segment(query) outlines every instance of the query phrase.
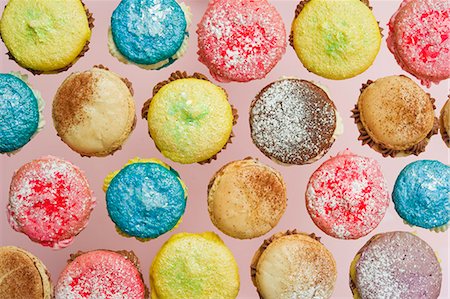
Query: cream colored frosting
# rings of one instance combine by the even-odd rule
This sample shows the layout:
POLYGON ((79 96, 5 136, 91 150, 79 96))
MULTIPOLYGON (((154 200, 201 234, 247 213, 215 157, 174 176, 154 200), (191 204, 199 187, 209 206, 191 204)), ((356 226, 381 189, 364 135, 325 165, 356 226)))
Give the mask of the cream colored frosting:
MULTIPOLYGON (((108 47, 110 54, 116 58, 123 63, 128 64, 132 64, 144 69, 149 70, 156 70, 161 68, 169 63, 169 59, 164 60, 156 63, 147 65, 143 64, 139 64, 131 61, 121 54, 116 45, 113 39, 111 28, 108 28, 108 47)), ((175 54, 171 58, 175 60, 183 56, 187 52, 189 35, 185 35, 184 39, 181 46, 175 54)), ((179 3, 180 6, 184 13, 187 24, 186 27, 186 32, 190 25, 192 18, 192 14, 189 7, 183 3, 179 3)))

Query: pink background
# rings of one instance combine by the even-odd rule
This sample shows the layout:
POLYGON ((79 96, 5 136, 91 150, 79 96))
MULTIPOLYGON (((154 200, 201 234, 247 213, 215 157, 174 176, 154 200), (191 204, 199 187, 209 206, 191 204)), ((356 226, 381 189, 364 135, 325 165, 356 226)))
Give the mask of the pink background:
MULTIPOLYGON (((324 234, 314 225, 306 211, 304 200, 305 187, 311 174, 325 159, 311 165, 286 167, 275 164, 260 153, 251 141, 248 120, 249 103, 264 86, 282 76, 293 76, 319 82, 327 87, 344 121, 345 133, 333 145, 326 158, 347 148, 358 154, 372 157, 380 161, 390 191, 400 170, 419 157, 396 158, 385 158, 357 141, 358 131, 350 116, 350 111, 358 99, 360 85, 368 80, 394 74, 407 74, 400 69, 389 51, 383 38, 380 52, 373 66, 363 74, 345 81, 334 81, 321 78, 308 72, 298 60, 293 49, 289 46, 283 59, 265 79, 244 84, 236 83, 219 84, 227 90, 230 101, 239 111, 240 118, 234 129, 236 136, 226 150, 219 155, 218 160, 206 165, 180 165, 164 158, 156 149, 153 142, 148 136, 146 122, 140 118, 140 110, 145 100, 150 97, 153 86, 168 77, 171 72, 181 70, 201 72, 210 76, 206 67, 197 61, 197 45, 196 26, 207 5, 207 0, 186 0, 193 13, 193 21, 190 29, 189 52, 172 66, 158 71, 147 71, 131 65, 124 65, 109 55, 107 47, 107 33, 111 14, 119 0, 91 0, 85 2, 96 18, 89 52, 68 71, 55 75, 30 76, 31 84, 41 92, 46 102, 45 112, 46 126, 35 138, 18 153, 10 157, 3 154, 0 158, 0 205, 4 210, 0 214, 0 244, 20 246, 40 257, 49 269, 55 282, 65 265, 70 253, 103 248, 115 250, 122 249, 133 250, 139 257, 146 284, 149 285, 148 276, 151 261, 163 243, 174 233, 213 231, 219 234, 235 255, 240 268, 241 284, 239 298, 258 298, 250 279, 249 267, 252 256, 264 239, 277 232, 295 228, 308 233, 313 232, 322 237, 322 242, 333 252, 338 268, 338 277, 333 298, 352 298, 348 285, 348 271, 351 260, 363 244, 375 233, 397 230, 415 232, 432 246, 442 261, 441 265, 444 273, 441 298, 449 298, 448 279, 448 263, 449 233, 436 233, 404 225, 391 204, 383 221, 370 235, 355 241, 338 240, 324 234), (14 171, 24 163, 45 155, 53 155, 70 160, 85 171, 97 199, 97 205, 92 214, 89 225, 75 239, 74 243, 66 249, 56 251, 31 242, 27 237, 12 230, 6 220, 6 211, 9 183, 14 171), (122 150, 107 158, 82 158, 59 140, 52 124, 51 113, 52 99, 59 85, 71 72, 86 70, 96 64, 102 64, 133 82, 138 119, 136 128, 122 150), (109 173, 120 168, 131 158, 136 157, 156 157, 168 163, 178 171, 188 187, 189 195, 187 207, 182 223, 177 229, 149 242, 144 243, 119 236, 107 214, 104 193, 101 188, 104 177, 109 173), (237 240, 224 235, 213 226, 207 213, 206 191, 209 180, 216 170, 229 161, 252 156, 282 172, 287 185, 288 195, 288 207, 278 226, 263 237, 251 240, 237 240)), ((391 1, 372 1, 374 13, 387 36, 387 22, 401 1, 391 1)), ((426 152, 420 155, 419 159, 437 159, 445 163, 449 163, 449 152, 439 136, 434 136, 426 152)), ((288 31, 293 17, 297 1, 270 1, 280 10, 288 31)), ((436 100, 437 112, 443 106, 449 91, 449 80, 427 90, 436 100)), ((1 72, 18 71, 30 74, 1 54, 1 72)), ((0 0, 1 12, 7 1, 0 0)), ((5 54, 6 50, 1 42, 0 52, 5 54)))

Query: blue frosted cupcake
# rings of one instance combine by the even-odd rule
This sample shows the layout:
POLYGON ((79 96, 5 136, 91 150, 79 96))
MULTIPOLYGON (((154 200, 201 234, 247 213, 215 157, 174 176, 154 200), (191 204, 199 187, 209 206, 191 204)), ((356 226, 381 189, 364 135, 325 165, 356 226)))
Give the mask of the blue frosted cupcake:
POLYGON ((169 65, 179 58, 186 52, 189 34, 188 29, 191 17, 189 8, 185 5, 174 0, 122 0, 113 13, 111 19, 111 26, 109 32, 108 45, 110 53, 120 61, 129 64, 134 64, 145 69, 160 69, 169 65))
POLYGON ((450 219, 450 167, 438 161, 432 160, 421 160, 409 164, 402 170, 397 179, 394 188, 393 195, 393 199, 397 213, 407 224, 424 228, 435 231, 443 231, 447 230, 450 219))
POLYGON ((181 220, 186 207, 187 191, 177 172, 164 163, 156 159, 142 159, 136 158, 129 161, 123 169, 113 172, 105 178, 103 189, 106 193, 106 199, 107 209, 110 217, 115 224, 118 232, 122 235, 129 237, 134 237, 142 241, 155 238, 175 228, 181 220))
POLYGON ((18 73, 11 73, 9 74, 0 74, 0 153, 12 154, 19 150, 30 141, 35 134, 43 128, 44 122, 42 111, 43 111, 44 103, 39 93, 33 90, 27 83, 27 77, 18 73))

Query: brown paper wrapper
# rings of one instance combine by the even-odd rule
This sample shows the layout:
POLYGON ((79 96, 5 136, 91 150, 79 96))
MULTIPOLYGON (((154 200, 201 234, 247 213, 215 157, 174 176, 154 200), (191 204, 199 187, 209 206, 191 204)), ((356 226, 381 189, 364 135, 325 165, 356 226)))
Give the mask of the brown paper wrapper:
MULTIPOLYGON (((357 103, 352 111, 351 109, 352 114, 351 119, 352 117, 357 125, 360 135, 358 138, 358 140, 362 141, 362 145, 368 145, 376 151, 380 153, 385 157, 395 157, 401 154, 413 155, 417 156, 424 151, 429 142, 430 138, 434 135, 438 133, 439 123, 438 119, 435 117, 433 126, 431 130, 423 140, 416 144, 405 150, 398 150, 387 147, 383 144, 376 143, 369 135, 367 131, 364 127, 361 121, 360 116, 360 112, 357 103)), ((360 90, 361 93, 370 85, 374 82, 372 80, 368 80, 367 83, 363 84, 360 90)), ((433 109, 436 109, 435 103, 435 99, 431 98, 428 93, 430 100, 433 104, 433 109)))
MULTIPOLYGON (((145 298, 148 299, 150 294, 148 288, 145 284, 142 273, 140 267, 139 259, 138 258, 133 251, 120 250, 116 251, 104 249, 100 249, 98 250, 113 252, 117 253, 121 255, 126 259, 132 262, 137 269, 140 275, 141 280, 144 285, 145 289, 145 298)), ((90 251, 84 252, 82 251, 78 251, 75 253, 70 254, 70 257, 66 264, 69 264, 75 260, 78 257, 84 254, 89 252, 90 251)))
MULTIPOLYGON (((89 49, 89 47, 90 41, 88 40, 81 51, 75 59, 65 67, 47 72, 35 70, 25 67, 21 65, 21 67, 22 67, 30 72, 34 75, 49 74, 54 74, 62 72, 67 70, 71 68, 79 59, 85 55, 85 54, 89 49)), ((91 32, 94 27, 94 23, 95 19, 92 14, 84 3, 81 1, 85 10, 88 22, 88 25, 91 30, 91 32)), ((18 64, 20 65, 20 64, 9 51, 5 54, 7 55, 9 59, 14 61, 18 64)))
MULTIPOLYGON (((206 76, 200 73, 195 73, 191 75, 188 75, 187 72, 176 71, 170 75, 169 79, 161 82, 156 85, 153 89, 152 98, 156 95, 162 87, 172 82, 180 79, 193 78, 203 80, 210 81, 206 76)), ((229 138, 226 143, 220 151, 208 159, 203 161, 197 162, 199 164, 206 164, 212 161, 217 159, 218 154, 222 151, 226 149, 227 145, 232 143, 232 138, 235 136, 233 131, 232 131, 229 138)), ((141 115, 143 119, 147 120, 148 112, 152 97, 145 102, 141 111, 141 115)), ((233 127, 237 123, 238 117, 238 113, 234 106, 230 104, 232 109, 233 121, 233 127)), ((149 134, 150 138, 152 138, 150 134, 149 134)))

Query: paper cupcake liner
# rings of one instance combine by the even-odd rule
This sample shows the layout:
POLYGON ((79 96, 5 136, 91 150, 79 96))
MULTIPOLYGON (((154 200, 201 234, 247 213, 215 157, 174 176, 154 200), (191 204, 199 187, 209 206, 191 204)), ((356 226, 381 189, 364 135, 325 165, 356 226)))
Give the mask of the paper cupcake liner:
MULTIPOLYGON (((262 245, 259 247, 254 256, 251 263, 250 268, 250 273, 253 284, 256 288, 256 271, 257 265, 262 254, 267 247, 274 241, 282 237, 290 235, 302 235, 310 237, 315 240, 319 242, 320 242, 320 237, 317 237, 314 233, 310 234, 302 233, 303 232, 298 232, 297 229, 293 229, 295 230, 288 230, 285 232, 280 232, 273 235, 268 239, 264 240, 262 245)), ((257 289, 260 298, 263 299, 263 298, 257 289)))
MULTIPOLYGON (((150 98, 145 102, 141 111, 142 120, 143 119, 147 120, 148 112, 150 104, 152 100, 153 96, 155 96, 162 87, 172 82, 180 79, 193 78, 207 81, 211 82, 205 75, 196 72, 189 76, 186 72, 177 71, 172 73, 168 79, 157 84, 153 89, 152 98, 150 98)), ((217 159, 219 153, 226 149, 227 145, 232 143, 232 138, 235 136, 233 131, 231 131, 230 135, 227 141, 220 151, 211 157, 206 160, 198 162, 197 163, 202 165, 207 164, 217 159)), ((233 127, 237 122, 238 118, 239 118, 237 109, 231 104, 230 105, 232 110, 233 120, 233 127)), ((225 93, 228 99, 227 91, 222 88, 225 93)), ((151 139, 153 139, 149 131, 148 133, 151 139)), ((160 152, 160 150, 155 143, 155 145, 160 152)))
MULTIPOLYGON (((441 114, 439 119, 440 125, 440 130, 441 136, 446 145, 450 148, 450 138, 449 133, 446 129, 444 125, 444 111, 445 105, 444 108, 442 108, 441 114)), ((446 105, 450 105, 450 102, 446 104, 446 105)), ((450 94, 449 96, 449 102, 450 100, 450 94)))
MULTIPOLYGON (((14 61, 22 67, 30 72, 34 75, 49 74, 56 74, 67 70, 71 68, 79 59, 85 55, 85 54, 89 49, 90 40, 87 40, 83 48, 76 58, 70 63, 66 66, 62 68, 50 71, 41 71, 35 70, 22 66, 14 57, 9 51, 5 54, 7 55, 9 59, 14 61)), ((94 27, 94 23, 95 19, 92 14, 82 0, 81 2, 85 10, 88 22, 88 25, 91 30, 91 33, 94 27)), ((0 37, 1 39, 1 34, 0 37)))
MULTIPOLYGON (((416 144, 404 150, 398 150, 389 148, 382 144, 376 142, 372 139, 363 125, 360 116, 360 112, 357 103, 354 109, 351 110, 352 114, 351 118, 353 118, 355 125, 356 123, 360 134, 358 140, 362 141, 362 145, 368 145, 376 151, 380 153, 385 157, 396 157, 412 155, 418 156, 420 153, 424 152, 429 142, 430 138, 438 133, 439 126, 439 122, 437 117, 434 118, 434 123, 432 128, 425 138, 416 144)), ((361 93, 370 85, 374 82, 372 80, 368 80, 367 83, 363 84, 360 90, 361 93)), ((430 97, 429 98, 433 105, 433 109, 436 109, 435 103, 435 99, 431 98, 430 94, 426 94, 430 97)))
MULTIPOLYGON (((144 281, 143 275, 140 267, 140 263, 138 258, 134 252, 133 251, 121 250, 115 250, 117 251, 106 249, 96 249, 99 250, 118 253, 126 259, 133 263, 133 264, 139 272, 141 280, 144 286, 145 290, 144 298, 147 299, 151 298, 149 297, 150 293, 148 288, 144 281)), ((90 252, 88 251, 77 251, 77 252, 70 254, 70 256, 68 260, 67 259, 67 264, 69 264, 75 260, 78 257, 84 254, 90 252)))
MULTIPOLYGON (((295 20, 303 9, 306 4, 312 0, 302 0, 297 6, 294 15, 294 20, 295 20)), ((289 37, 289 44, 290 44, 292 48, 294 48, 293 41, 293 33, 291 29, 289 37)), ((369 0, 359 0, 362 2, 371 10, 373 9, 372 6, 370 6, 369 0)), ((381 22, 377 21, 381 36, 383 37, 383 32, 382 34, 383 28, 379 27, 379 23, 381 22)))
MULTIPOLYGON (((447 224, 432 228, 423 228, 437 233, 446 232, 448 229, 450 224, 448 222, 447 224)), ((420 226, 414 225, 403 219, 403 223, 413 228, 419 227, 420 226)))

